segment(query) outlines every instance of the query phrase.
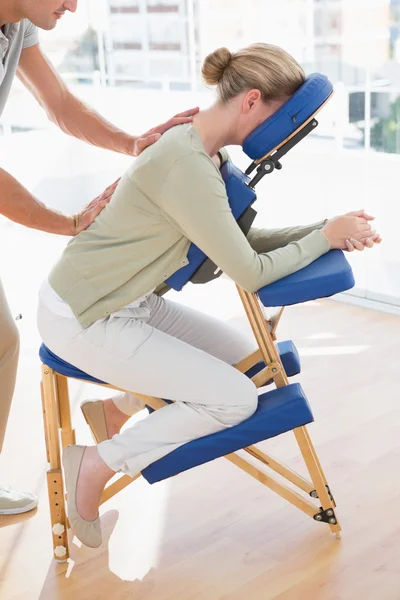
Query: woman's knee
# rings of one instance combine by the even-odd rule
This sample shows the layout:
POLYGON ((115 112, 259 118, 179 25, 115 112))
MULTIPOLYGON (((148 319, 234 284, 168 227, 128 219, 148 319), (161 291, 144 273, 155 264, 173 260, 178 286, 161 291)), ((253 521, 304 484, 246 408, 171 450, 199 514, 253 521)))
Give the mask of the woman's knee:
POLYGON ((244 375, 235 384, 235 388, 230 390, 226 405, 224 404, 221 416, 221 421, 228 427, 236 425, 249 418, 253 415, 257 408, 258 404, 258 396, 257 389, 253 382, 244 375))

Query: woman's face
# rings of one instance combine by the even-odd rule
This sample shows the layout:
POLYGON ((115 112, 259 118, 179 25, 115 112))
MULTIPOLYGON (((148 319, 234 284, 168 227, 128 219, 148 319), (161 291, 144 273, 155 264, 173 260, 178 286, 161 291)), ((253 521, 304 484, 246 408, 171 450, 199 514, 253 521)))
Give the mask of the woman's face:
POLYGON ((245 138, 261 124, 278 110, 288 99, 288 97, 284 97, 278 100, 272 100, 266 103, 262 100, 260 90, 254 89, 244 93, 237 98, 238 102, 239 117, 237 121, 237 143, 242 144, 245 138))

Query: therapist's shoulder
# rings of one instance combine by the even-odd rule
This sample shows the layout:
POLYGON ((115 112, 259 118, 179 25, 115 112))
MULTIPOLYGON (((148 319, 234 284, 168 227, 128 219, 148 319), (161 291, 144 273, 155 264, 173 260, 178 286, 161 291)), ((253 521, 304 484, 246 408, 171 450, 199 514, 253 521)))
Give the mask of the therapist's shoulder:
POLYGON ((23 43, 23 48, 26 48, 36 44, 39 42, 39 37, 38 28, 32 22, 27 19, 23 19, 20 24, 21 31, 23 35, 24 42, 23 43))

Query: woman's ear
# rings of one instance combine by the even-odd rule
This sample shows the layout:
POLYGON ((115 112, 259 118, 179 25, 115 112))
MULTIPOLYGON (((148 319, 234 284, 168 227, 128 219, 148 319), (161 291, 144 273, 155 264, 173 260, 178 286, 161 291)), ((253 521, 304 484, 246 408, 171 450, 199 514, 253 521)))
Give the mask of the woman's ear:
POLYGON ((259 104, 261 100, 261 92, 256 89, 252 89, 247 92, 243 100, 242 109, 244 114, 248 114, 254 111, 254 110, 259 104))

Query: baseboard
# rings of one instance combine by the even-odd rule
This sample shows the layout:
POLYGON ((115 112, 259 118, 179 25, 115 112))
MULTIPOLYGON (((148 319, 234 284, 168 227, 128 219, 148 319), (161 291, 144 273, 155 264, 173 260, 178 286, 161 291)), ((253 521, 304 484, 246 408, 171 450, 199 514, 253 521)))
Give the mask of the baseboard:
POLYGON ((341 302, 357 306, 364 308, 395 315, 400 317, 400 304, 399 306, 381 301, 372 300, 364 297, 357 296, 347 293, 342 293, 332 297, 336 301, 341 302))

